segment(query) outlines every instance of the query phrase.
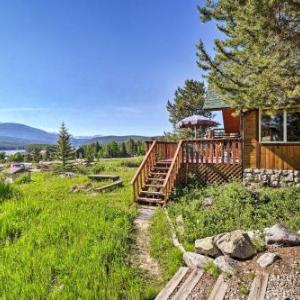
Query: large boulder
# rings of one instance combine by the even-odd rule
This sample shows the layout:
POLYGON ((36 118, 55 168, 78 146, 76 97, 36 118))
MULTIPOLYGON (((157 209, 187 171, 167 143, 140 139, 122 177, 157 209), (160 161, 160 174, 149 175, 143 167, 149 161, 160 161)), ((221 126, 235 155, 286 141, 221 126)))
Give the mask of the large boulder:
POLYGON ((270 265, 278 258, 280 257, 275 253, 266 253, 264 254, 258 258, 257 263, 263 268, 265 268, 270 265))
POLYGON ((292 231, 285 227, 279 224, 276 224, 270 228, 265 229, 265 241, 267 245, 286 246, 300 246, 300 235, 296 232, 292 231))
POLYGON ((239 230, 238 230, 227 233, 221 234, 220 234, 214 237, 214 242, 215 244, 224 255, 227 255, 233 258, 241 259, 245 259, 250 258, 254 255, 256 254, 256 250, 249 237, 247 233, 243 231, 239 230))
POLYGON ((195 248, 196 252, 203 255, 207 255, 212 257, 216 257, 221 255, 222 254, 220 250, 216 247, 213 241, 214 237, 207 237, 205 238, 196 240, 195 243, 195 248))
POLYGON ((232 275, 235 274, 236 271, 235 270, 236 261, 231 258, 227 256, 218 256, 214 261, 214 262, 218 267, 221 271, 232 275))
POLYGON ((208 262, 212 261, 212 259, 206 256, 192 252, 185 252, 183 255, 183 259, 186 265, 191 268, 194 269, 202 269, 208 262))

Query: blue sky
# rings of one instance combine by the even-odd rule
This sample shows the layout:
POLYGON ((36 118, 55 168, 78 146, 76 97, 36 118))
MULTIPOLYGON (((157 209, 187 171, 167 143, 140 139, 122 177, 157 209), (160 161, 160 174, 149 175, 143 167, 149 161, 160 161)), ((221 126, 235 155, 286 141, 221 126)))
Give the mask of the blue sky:
POLYGON ((157 135, 171 129, 165 107, 167 100, 172 99, 175 89, 183 84, 187 78, 202 80, 200 71, 196 64, 196 43, 202 38, 211 52, 213 41, 217 34, 212 24, 204 25, 200 23, 196 6, 204 1, 184 0, 53 0, 49 1, 31 0, 2 0, 0 4, 0 122, 17 122, 51 131, 57 131, 61 121, 65 121, 73 135, 110 134, 122 135, 129 134, 157 135))

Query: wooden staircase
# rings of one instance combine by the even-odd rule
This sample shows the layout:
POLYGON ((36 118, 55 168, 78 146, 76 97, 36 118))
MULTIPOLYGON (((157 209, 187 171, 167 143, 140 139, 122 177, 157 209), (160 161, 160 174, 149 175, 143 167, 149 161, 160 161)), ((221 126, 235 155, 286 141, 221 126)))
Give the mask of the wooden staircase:
POLYGON ((142 163, 131 182, 133 186, 134 201, 142 204, 157 205, 166 205, 168 201, 171 192, 174 187, 182 159, 181 155, 182 151, 181 142, 177 143, 165 143, 157 141, 153 141, 142 163))

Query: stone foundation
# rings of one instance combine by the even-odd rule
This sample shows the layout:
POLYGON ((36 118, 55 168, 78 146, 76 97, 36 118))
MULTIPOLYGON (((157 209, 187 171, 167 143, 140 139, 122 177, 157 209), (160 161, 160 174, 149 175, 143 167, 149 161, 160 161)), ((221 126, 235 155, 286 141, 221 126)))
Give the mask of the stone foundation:
POLYGON ((243 174, 243 181, 245 185, 250 186, 259 185, 263 186, 280 187, 284 187, 293 186, 300 187, 300 170, 285 170, 263 169, 244 169, 243 174))

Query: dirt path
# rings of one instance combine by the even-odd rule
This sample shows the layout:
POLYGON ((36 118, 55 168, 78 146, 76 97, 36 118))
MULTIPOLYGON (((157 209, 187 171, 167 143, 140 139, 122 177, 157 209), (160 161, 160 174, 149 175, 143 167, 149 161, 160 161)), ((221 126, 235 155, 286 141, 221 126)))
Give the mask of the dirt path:
POLYGON ((134 222, 137 233, 136 246, 135 252, 133 256, 133 263, 139 267, 147 272, 149 276, 154 278, 157 282, 161 278, 161 274, 158 262, 154 258, 150 256, 150 238, 149 233, 150 221, 155 211, 156 207, 146 206, 139 206, 139 215, 134 222))

